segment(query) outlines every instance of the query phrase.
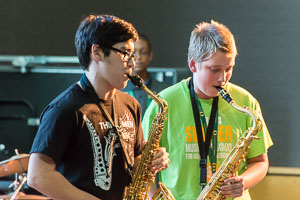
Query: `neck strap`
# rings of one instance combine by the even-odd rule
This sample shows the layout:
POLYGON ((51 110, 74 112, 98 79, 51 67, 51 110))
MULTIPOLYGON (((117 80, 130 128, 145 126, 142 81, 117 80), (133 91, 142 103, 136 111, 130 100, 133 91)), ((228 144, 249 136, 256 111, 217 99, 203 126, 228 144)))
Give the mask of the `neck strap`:
POLYGON ((122 148, 122 152, 125 159, 126 168, 130 170, 130 172, 133 168, 133 164, 132 164, 128 161, 130 160, 127 151, 124 150, 125 145, 124 142, 126 141, 123 141, 121 135, 120 128, 118 128, 118 122, 117 115, 115 109, 116 106, 114 102, 114 97, 113 100, 112 109, 114 120, 112 120, 112 118, 107 111, 104 105, 102 100, 100 99, 99 98, 90 82, 86 76, 86 74, 83 74, 80 80, 80 83, 83 89, 90 95, 91 95, 96 98, 101 102, 96 104, 105 117, 109 120, 112 125, 112 127, 109 131, 115 132, 118 134, 122 148))
MULTIPOLYGON (((202 126, 205 127, 206 123, 206 121, 204 113, 201 104, 202 103, 198 101, 198 98, 195 92, 193 82, 193 77, 192 77, 189 82, 190 95, 192 106, 194 118, 196 129, 197 134, 199 151, 201 159, 199 164, 201 169, 200 180, 201 190, 205 187, 206 183, 207 175, 207 157, 209 150, 210 145, 213 132, 215 133, 218 132, 213 130, 218 128, 217 122, 218 123, 217 119, 218 99, 218 97, 214 97, 209 120, 208 126, 206 130, 206 132, 203 132, 202 126), (202 120, 203 124, 201 126, 201 122, 202 120), (199 113, 201 113, 201 117, 200 115, 199 113)), ((213 145, 214 148, 217 145, 213 145)), ((215 165, 216 164, 212 164, 212 166, 215 165)), ((216 144, 216 140, 215 138, 215 142, 216 144)), ((216 153, 216 149, 215 151, 215 155, 216 153)), ((216 157, 216 154, 215 156, 212 157, 216 157)))

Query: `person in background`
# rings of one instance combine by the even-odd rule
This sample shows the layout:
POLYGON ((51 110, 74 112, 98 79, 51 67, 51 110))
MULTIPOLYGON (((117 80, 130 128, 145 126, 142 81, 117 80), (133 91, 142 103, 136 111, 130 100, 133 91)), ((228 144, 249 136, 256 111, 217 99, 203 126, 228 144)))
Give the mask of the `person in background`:
MULTIPOLYGON (((144 84, 152 91, 159 92, 163 89, 169 86, 167 83, 157 81, 154 76, 153 78, 151 75, 147 70, 151 61, 153 57, 153 53, 150 41, 144 34, 139 33, 139 40, 133 43, 135 48, 134 54, 136 57, 136 66, 133 68, 132 73, 134 75, 138 75, 144 80, 144 84)), ((142 109, 142 116, 143 116, 146 109, 150 103, 152 99, 141 89, 137 87, 130 82, 129 82, 126 87, 121 91, 123 91, 127 93, 136 98, 141 105, 142 109)))
MULTIPOLYGON (((210 24, 205 22, 197 24, 191 34, 188 51, 188 65, 192 76, 160 92, 160 96, 168 102, 169 108, 165 124, 159 146, 165 147, 170 156, 169 168, 159 173, 159 180, 170 190, 176 199, 196 199, 199 195, 201 190, 223 162, 241 136, 252 125, 252 118, 234 108, 221 97, 216 87, 224 88, 231 94, 237 105, 245 106, 261 114, 260 106, 256 99, 247 91, 229 81, 233 73, 237 51, 234 37, 228 28, 221 24, 212 20, 210 24)), ((267 149, 273 144, 263 117, 262 119, 263 129, 256 134, 261 139, 252 141, 249 152, 239 167, 238 173, 226 179, 221 187, 221 193, 227 198, 250 200, 248 189, 260 182, 265 176, 269 166, 267 149)), ((153 119, 158 110, 156 103, 151 103, 145 113, 142 124, 146 139, 153 119)))
MULTIPOLYGON (((141 108, 135 98, 119 90, 125 87, 128 81, 127 74, 132 75, 132 69, 135 65, 134 42, 139 38, 132 24, 115 16, 107 15, 88 15, 80 24, 75 37, 75 43, 79 60, 84 73, 80 80, 72 85, 52 101, 45 109, 41 115, 41 122, 30 152, 30 157, 28 169, 28 185, 34 188, 52 199, 71 200, 97 200, 101 199, 112 200, 118 200, 123 198, 125 189, 131 181, 131 174, 138 163, 144 147, 144 139, 141 124, 141 108)), ((166 168, 169 162, 168 155, 164 148, 159 148, 157 153, 155 153, 151 169, 154 173, 166 168)))

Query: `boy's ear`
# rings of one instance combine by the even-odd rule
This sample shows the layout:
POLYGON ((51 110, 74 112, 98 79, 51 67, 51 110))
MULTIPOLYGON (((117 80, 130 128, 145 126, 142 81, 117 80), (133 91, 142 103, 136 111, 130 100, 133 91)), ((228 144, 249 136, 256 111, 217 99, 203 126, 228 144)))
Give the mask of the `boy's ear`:
POLYGON ((149 57, 150 63, 152 61, 153 57, 153 51, 150 51, 149 57))
POLYGON ((197 71, 196 68, 196 62, 193 60, 192 59, 189 63, 189 68, 192 73, 196 72, 197 71))
POLYGON ((95 44, 93 44, 91 48, 91 56, 94 60, 98 61, 102 61, 104 57, 104 53, 103 53, 102 49, 99 48, 99 45, 95 44))

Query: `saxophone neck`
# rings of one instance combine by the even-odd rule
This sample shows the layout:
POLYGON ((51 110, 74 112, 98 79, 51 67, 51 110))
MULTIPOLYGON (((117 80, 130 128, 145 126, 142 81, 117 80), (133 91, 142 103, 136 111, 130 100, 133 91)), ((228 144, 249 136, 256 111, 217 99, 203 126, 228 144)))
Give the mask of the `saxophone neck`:
POLYGON ((128 74, 126 74, 127 76, 130 80, 135 86, 140 88, 146 92, 158 105, 160 109, 160 113, 167 109, 168 105, 167 106, 167 102, 154 92, 153 92, 144 84, 144 80, 138 75, 134 75, 132 76, 128 74))
POLYGON ((220 87, 216 87, 216 88, 220 93, 220 94, 226 102, 227 102, 232 105, 235 109, 248 115, 251 117, 253 124, 251 129, 254 130, 260 130, 261 128, 261 117, 259 113, 247 107, 243 107, 236 104, 231 96, 225 89, 220 87))
POLYGON ((146 87, 144 84, 144 80, 138 75, 132 75, 134 76, 127 74, 126 74, 130 81, 137 87, 142 88, 142 87, 146 87))
POLYGON ((235 102, 234 101, 230 94, 224 89, 220 87, 216 87, 216 88, 220 93, 221 97, 222 96, 224 100, 231 104, 235 102))

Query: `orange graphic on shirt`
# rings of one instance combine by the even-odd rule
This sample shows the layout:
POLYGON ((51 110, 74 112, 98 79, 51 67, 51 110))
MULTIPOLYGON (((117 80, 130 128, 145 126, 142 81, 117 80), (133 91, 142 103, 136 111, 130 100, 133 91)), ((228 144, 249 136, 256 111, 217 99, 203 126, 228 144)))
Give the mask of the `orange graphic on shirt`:
MULTIPOLYGON (((219 125, 218 128, 218 141, 223 142, 232 142, 232 127, 230 126, 219 125)), ((193 142, 194 143, 198 143, 197 135, 196 131, 195 126, 186 126, 185 129, 186 136, 185 137, 186 142, 189 143, 193 142)), ((205 135, 203 134, 203 138, 205 139, 205 135)), ((202 129, 202 134, 203 132, 204 133, 203 128, 202 129)))

